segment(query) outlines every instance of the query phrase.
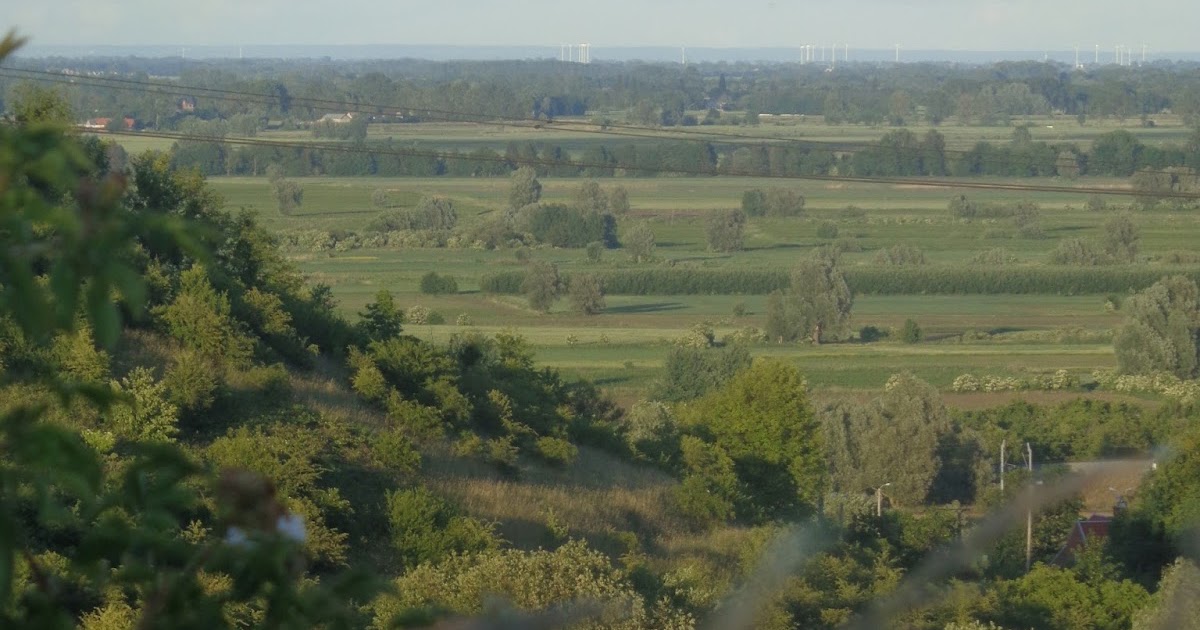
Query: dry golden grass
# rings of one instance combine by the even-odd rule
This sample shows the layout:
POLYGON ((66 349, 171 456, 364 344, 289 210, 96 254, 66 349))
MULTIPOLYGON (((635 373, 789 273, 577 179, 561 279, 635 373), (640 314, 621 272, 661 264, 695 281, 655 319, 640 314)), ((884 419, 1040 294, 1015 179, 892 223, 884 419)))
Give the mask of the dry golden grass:
POLYGON ((293 397, 299 403, 316 410, 324 416, 338 422, 375 428, 387 426, 388 420, 385 414, 376 407, 364 401, 348 387, 349 373, 345 366, 335 360, 321 356, 311 372, 291 372, 291 388, 293 397))
POLYGON ((553 544, 557 538, 552 526, 566 531, 568 536, 586 539, 598 549, 617 555, 629 550, 622 534, 629 531, 653 548, 688 532, 687 523, 673 512, 672 490, 677 482, 660 471, 623 462, 603 452, 583 447, 574 463, 562 470, 551 469, 537 463, 523 463, 518 478, 499 477, 491 466, 472 460, 456 457, 443 450, 427 454, 423 472, 429 485, 458 504, 463 511, 473 516, 496 522, 501 535, 515 547, 529 548, 553 544))
MULTIPOLYGON (((589 447, 581 447, 575 462, 564 468, 553 468, 536 461, 522 461, 518 475, 506 477, 485 461, 453 454, 450 441, 419 445, 422 456, 421 480, 468 515, 496 523, 499 534, 513 546, 529 549, 558 543, 550 522, 571 536, 585 539, 599 549, 616 556, 629 550, 623 532, 632 532, 647 545, 656 548, 670 547, 691 536, 686 521, 674 513, 672 491, 678 482, 659 470, 622 461, 611 455, 589 447)), ((345 368, 331 361, 323 360, 309 373, 292 372, 291 379, 292 398, 339 422, 374 428, 388 427, 389 420, 381 410, 360 400, 348 387, 345 368)), ((651 554, 661 549, 646 549, 651 554)))

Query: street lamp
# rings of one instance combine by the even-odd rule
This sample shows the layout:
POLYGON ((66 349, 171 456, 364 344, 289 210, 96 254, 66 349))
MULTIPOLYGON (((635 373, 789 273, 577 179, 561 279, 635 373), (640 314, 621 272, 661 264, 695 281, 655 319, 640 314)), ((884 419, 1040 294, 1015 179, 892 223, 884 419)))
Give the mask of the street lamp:
POLYGON ((1109 490, 1116 495, 1116 500, 1113 507, 1114 516, 1124 512, 1128 507, 1128 501, 1126 497, 1131 490, 1135 490, 1137 487, 1131 487, 1127 488, 1122 491, 1118 490, 1114 487, 1109 487, 1109 490))
POLYGON ((882 489, 892 485, 892 483, 888 482, 876 488, 875 492, 876 496, 877 510, 877 517, 882 517, 882 489))

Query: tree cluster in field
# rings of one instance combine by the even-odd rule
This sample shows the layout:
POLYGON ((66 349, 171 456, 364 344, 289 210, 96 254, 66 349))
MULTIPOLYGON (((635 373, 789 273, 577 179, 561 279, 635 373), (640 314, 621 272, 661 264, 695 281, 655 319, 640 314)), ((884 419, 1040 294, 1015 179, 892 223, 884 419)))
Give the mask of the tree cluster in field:
POLYGON ((806 201, 803 195, 793 190, 775 187, 767 190, 755 189, 747 190, 743 194, 741 207, 746 216, 753 217, 795 217, 803 214, 806 201))
POLYGON ((440 196, 424 196, 415 208, 404 210, 389 210, 380 214, 367 225, 366 232, 423 231, 451 231, 457 226, 457 216, 453 200, 440 196))
POLYGON ((431 270, 422 276, 419 286, 421 293, 429 295, 441 295, 454 294, 458 292, 458 284, 453 276, 439 274, 431 270))

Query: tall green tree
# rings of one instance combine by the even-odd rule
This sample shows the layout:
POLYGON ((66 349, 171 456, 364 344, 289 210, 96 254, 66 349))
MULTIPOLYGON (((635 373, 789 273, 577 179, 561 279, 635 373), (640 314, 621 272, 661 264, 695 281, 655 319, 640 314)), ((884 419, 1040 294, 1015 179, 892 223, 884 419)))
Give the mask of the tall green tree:
POLYGON ((744 230, 746 222, 746 215, 741 209, 735 210, 719 211, 710 218, 707 230, 707 239, 710 250, 720 252, 731 252, 740 251, 744 246, 744 230))
POLYGON ((830 335, 843 335, 848 331, 851 310, 853 305, 853 296, 838 265, 836 256, 823 252, 819 252, 811 258, 803 261, 793 271, 787 293, 777 292, 768 299, 766 333, 769 337, 782 343, 807 338, 817 345, 830 335))
POLYGON ((1103 247, 1105 252, 1112 260, 1123 263, 1134 262, 1137 256, 1140 237, 1139 229, 1127 215, 1118 215, 1105 222, 1104 227, 1103 247))
POLYGON ((519 209, 537 202, 541 199, 542 185, 538 179, 536 171, 532 167, 522 166, 511 174, 508 200, 510 209, 519 209))
POLYGON ((8 98, 8 108, 16 122, 24 124, 37 123, 48 123, 65 127, 75 122, 73 112, 66 99, 57 89, 32 82, 20 82, 11 88, 8 98))
POLYGON ((882 396, 868 403, 838 402, 822 410, 820 415, 824 426, 830 474, 835 490, 848 493, 872 491, 886 483, 892 484, 886 492, 896 503, 912 506, 922 504, 928 496, 941 465, 938 452, 940 441, 951 430, 948 413, 936 389, 908 373, 890 377, 882 396))
POLYGON ((588 180, 581 185, 574 195, 573 204, 576 209, 583 213, 594 214, 606 214, 610 212, 609 196, 595 180, 588 180))
POLYGON ((1128 316, 1114 343, 1120 372, 1130 374, 1147 374, 1157 372, 1168 372, 1186 380, 1200 376, 1200 289, 1193 280, 1182 276, 1174 276, 1163 279, 1131 298, 1126 309, 1128 316))
POLYGON ((653 387, 653 399, 673 402, 692 400, 698 398, 730 381, 733 377, 751 365, 751 355, 744 346, 732 345, 718 348, 675 347, 667 355, 661 380, 653 387))
POLYGON ((631 208, 627 189, 623 186, 618 185, 612 188, 608 194, 609 208, 612 213, 616 215, 623 215, 628 213, 631 208))
POLYGON ((588 315, 594 315, 603 311, 605 307, 603 286, 599 278, 593 274, 576 274, 571 276, 568 286, 568 295, 573 310, 579 314, 588 315))
POLYGON ((548 312, 554 303, 561 295, 563 288, 563 283, 556 265, 545 261, 535 261, 529 266, 521 287, 522 292, 527 298, 530 308, 543 313, 548 312))
POLYGON ((274 163, 267 169, 268 180, 277 203, 280 213, 286 216, 291 214, 303 204, 303 188, 298 184, 286 178, 282 167, 274 163))
POLYGON ((682 423, 694 434, 718 447, 732 460, 745 494, 738 498, 737 512, 743 518, 756 521, 811 513, 824 492, 826 481, 822 430, 810 408, 806 383, 799 370, 790 364, 766 360, 757 362, 731 379, 726 385, 689 405, 682 414, 682 423))
POLYGON ((404 316, 403 310, 395 304, 394 298, 388 290, 381 290, 376 293, 375 300, 366 306, 364 311, 359 313, 361 319, 360 326, 363 332, 370 340, 383 341, 396 337, 401 333, 404 316))
POLYGON ((623 236, 622 243, 633 261, 639 264, 653 259, 656 244, 654 232, 646 222, 642 221, 634 224, 623 236))

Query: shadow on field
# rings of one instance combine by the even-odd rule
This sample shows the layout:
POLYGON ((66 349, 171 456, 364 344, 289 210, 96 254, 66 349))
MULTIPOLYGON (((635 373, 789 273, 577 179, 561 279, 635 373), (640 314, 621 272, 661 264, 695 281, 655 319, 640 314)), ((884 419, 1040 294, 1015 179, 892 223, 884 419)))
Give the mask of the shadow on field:
POLYGON ((683 304, 676 302, 659 302, 661 303, 638 304, 633 304, 622 306, 609 307, 604 310, 608 314, 618 313, 623 314, 639 314, 679 310, 686 308, 683 304))
POLYGON ((804 248, 810 246, 798 243, 777 243, 777 244, 755 247, 746 247, 744 251, 764 251, 775 250, 798 249, 804 248))
POLYGON ((603 386, 608 386, 620 384, 628 382, 632 380, 632 378, 627 376, 621 376, 617 377, 610 377, 593 379, 593 381, 596 385, 603 386))
POLYGON ((703 263, 723 259, 729 259, 733 257, 730 255, 722 255, 704 254, 706 255, 687 256, 675 258, 673 259, 674 263, 691 262, 699 262, 703 263))
POLYGON ((1073 225, 1071 226, 1060 226, 1051 228, 1045 231, 1047 232, 1052 233, 1068 233, 1079 232, 1088 229, 1084 226, 1073 225))

